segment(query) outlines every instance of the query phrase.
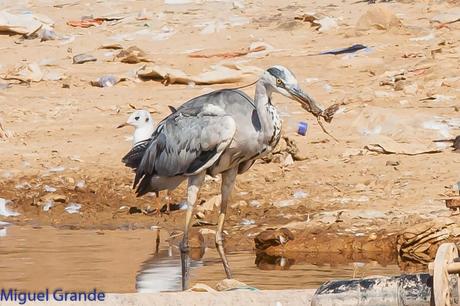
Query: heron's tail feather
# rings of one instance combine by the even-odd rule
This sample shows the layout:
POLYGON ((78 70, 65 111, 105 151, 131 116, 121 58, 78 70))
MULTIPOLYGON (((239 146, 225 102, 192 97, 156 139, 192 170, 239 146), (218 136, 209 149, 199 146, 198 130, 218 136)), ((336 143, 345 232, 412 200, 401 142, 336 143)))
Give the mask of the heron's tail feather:
POLYGON ((149 139, 138 143, 122 158, 122 162, 128 167, 135 169, 137 169, 139 166, 142 160, 142 158, 148 146, 149 140, 149 139))

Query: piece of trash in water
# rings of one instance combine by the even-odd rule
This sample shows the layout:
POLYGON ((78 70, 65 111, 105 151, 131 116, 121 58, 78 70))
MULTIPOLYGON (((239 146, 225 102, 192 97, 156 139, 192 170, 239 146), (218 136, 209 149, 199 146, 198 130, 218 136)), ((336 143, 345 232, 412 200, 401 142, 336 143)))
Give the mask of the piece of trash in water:
POLYGON ((43 211, 47 212, 48 211, 54 206, 54 201, 52 200, 48 200, 44 203, 43 207, 43 211))
POLYGON ((112 87, 112 86, 125 79, 122 79, 112 75, 107 75, 103 76, 94 81, 91 81, 91 85, 93 86, 100 87, 112 87))
POLYGON ((303 199, 307 197, 308 197, 308 193, 301 190, 297 190, 293 193, 293 197, 296 199, 303 199))
POLYGON ((73 57, 73 64, 84 64, 82 63, 97 61, 97 58, 91 55, 87 54, 78 54, 73 57))
POLYGON ((104 21, 104 19, 102 18, 87 18, 89 19, 76 20, 72 20, 67 22, 67 25, 75 27, 87 28, 89 27, 101 25, 104 21))
POLYGON ((256 223, 255 220, 251 219, 247 219, 245 218, 241 220, 240 225, 246 226, 250 225, 254 225, 256 223))
POLYGON ((70 203, 64 210, 68 213, 71 214, 79 213, 81 208, 81 204, 74 203, 70 203))
POLYGON ((17 212, 11 211, 11 210, 7 208, 7 204, 11 203, 11 201, 1 198, 0 199, 0 216, 8 217, 12 216, 16 216, 21 215, 17 212))
POLYGON ((44 190, 47 192, 52 192, 50 193, 55 192, 58 190, 56 188, 46 185, 44 185, 44 190))
POLYGON ((356 52, 364 49, 368 49, 368 47, 364 45, 360 44, 355 44, 349 47, 329 50, 323 51, 318 54, 321 55, 329 55, 327 54, 334 55, 345 54, 350 53, 354 53, 356 52))
POLYGON ((298 127, 297 133, 300 135, 305 136, 308 128, 308 123, 306 122, 299 122, 298 127))

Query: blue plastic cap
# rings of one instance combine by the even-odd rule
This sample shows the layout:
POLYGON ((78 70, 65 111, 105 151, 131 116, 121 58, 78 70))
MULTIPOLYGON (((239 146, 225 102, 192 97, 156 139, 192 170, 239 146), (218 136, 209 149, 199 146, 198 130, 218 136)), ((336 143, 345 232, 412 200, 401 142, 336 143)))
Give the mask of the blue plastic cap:
POLYGON ((299 122, 298 129, 297 133, 303 136, 305 136, 308 129, 308 123, 306 122, 299 122))

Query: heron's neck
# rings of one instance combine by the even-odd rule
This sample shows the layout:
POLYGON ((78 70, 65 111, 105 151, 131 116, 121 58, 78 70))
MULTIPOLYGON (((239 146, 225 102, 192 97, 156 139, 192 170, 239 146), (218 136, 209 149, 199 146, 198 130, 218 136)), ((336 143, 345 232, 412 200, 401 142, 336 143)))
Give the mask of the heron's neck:
POLYGON ((154 128, 153 123, 152 125, 148 125, 140 127, 137 127, 134 132, 133 139, 133 145, 137 144, 139 142, 146 140, 150 138, 154 130, 154 128))
POLYGON ((270 112, 276 111, 270 100, 272 93, 271 87, 264 82, 260 81, 256 83, 255 97, 254 101, 257 111, 261 125, 262 129, 267 136, 272 135, 274 128, 273 116, 270 112))

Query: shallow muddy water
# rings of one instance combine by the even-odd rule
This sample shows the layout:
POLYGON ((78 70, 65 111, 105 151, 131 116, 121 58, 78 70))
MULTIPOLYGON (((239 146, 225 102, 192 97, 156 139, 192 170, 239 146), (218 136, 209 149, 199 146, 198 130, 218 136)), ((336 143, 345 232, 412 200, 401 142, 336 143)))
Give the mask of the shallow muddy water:
MULTIPOLYGON (((49 227, 35 228, 34 227, 0 226, 0 283, 2 287, 32 290, 47 288, 60 288, 76 290, 87 290, 95 288, 109 292, 137 292, 174 291, 180 289, 180 258, 178 248, 165 242, 168 233, 161 231, 160 243, 156 249, 156 231, 146 230, 123 231, 73 230, 62 230, 49 227)), ((315 288, 327 280, 352 278, 354 276, 385 275, 393 275, 401 273, 395 262, 384 267, 374 262, 351 262, 347 263, 314 265, 307 262, 283 258, 259 257, 249 252, 229 253, 229 259, 235 278, 257 288, 264 289, 315 288)), ((201 282, 212 286, 225 277, 217 252, 213 249, 207 249, 201 259, 192 261, 192 283, 201 282)), ((191 254, 198 259, 201 254, 191 254)), ((326 259, 329 254, 323 254, 326 259)))

